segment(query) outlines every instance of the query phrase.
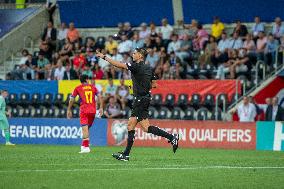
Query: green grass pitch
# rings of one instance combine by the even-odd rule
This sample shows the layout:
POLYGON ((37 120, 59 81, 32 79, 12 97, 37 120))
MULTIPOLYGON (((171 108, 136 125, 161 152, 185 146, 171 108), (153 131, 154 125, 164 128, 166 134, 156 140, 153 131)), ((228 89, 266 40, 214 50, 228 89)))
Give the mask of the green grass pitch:
POLYGON ((127 188, 145 188, 149 189, 166 188, 267 188, 284 188, 284 152, 225 150, 209 149, 179 149, 176 154, 173 154, 170 148, 148 148, 134 147, 129 162, 121 162, 116 160, 111 157, 111 153, 116 152, 122 149, 121 147, 93 147, 91 154, 78 154, 79 146, 20 145, 13 147, 7 147, 0 144, 0 189, 61 189, 65 188, 72 189, 76 189, 127 188))

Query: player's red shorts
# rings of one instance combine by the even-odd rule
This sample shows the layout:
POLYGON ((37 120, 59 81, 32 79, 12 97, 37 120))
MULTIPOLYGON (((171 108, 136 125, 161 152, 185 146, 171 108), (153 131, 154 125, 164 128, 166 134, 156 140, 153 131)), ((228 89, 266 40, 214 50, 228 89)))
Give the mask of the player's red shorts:
POLYGON ((91 127, 94 121, 95 117, 95 113, 80 113, 80 122, 81 126, 84 126, 89 125, 87 126, 91 127))

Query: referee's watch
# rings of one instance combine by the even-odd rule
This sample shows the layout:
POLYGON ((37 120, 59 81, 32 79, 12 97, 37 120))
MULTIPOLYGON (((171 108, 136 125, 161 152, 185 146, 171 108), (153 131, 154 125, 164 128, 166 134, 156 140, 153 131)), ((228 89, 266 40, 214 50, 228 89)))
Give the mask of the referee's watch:
POLYGON ((104 55, 102 59, 106 60, 106 55, 104 55))

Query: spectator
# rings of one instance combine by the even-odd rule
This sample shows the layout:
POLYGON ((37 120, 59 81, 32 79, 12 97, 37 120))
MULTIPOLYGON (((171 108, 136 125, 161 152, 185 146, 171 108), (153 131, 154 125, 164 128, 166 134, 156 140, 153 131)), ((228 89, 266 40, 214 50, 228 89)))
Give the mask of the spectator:
POLYGON ((103 79, 104 75, 104 73, 100 66, 97 64, 95 64, 94 71, 93 72, 94 78, 99 80, 103 79))
POLYGON ((53 59, 52 58, 52 54, 53 54, 52 50, 46 41, 42 41, 39 48, 40 50, 39 52, 45 57, 49 60, 53 59))
POLYGON ((272 100, 272 104, 267 107, 265 116, 265 120, 268 121, 284 121, 284 109, 280 106, 278 104, 278 97, 274 97, 272 100))
POLYGON ((65 40, 65 44, 59 52, 59 54, 60 58, 64 61, 70 58, 73 54, 72 49, 73 51, 73 46, 69 39, 70 38, 66 38, 65 40))
POLYGON ((30 79, 34 80, 35 78, 35 70, 37 66, 37 62, 36 61, 30 53, 28 56, 28 57, 27 61, 25 63, 26 67, 23 78, 25 79, 29 79, 30 81, 30 79))
POLYGON ((152 69, 153 69, 157 66, 159 59, 159 57, 157 53, 155 53, 153 49, 150 49, 145 61, 146 64, 149 64, 152 69))
POLYGON ((171 69, 170 71, 170 65, 168 62, 163 65, 162 66, 162 79, 164 80, 168 80, 172 78, 173 77, 171 71, 170 73, 171 69))
POLYGON ((120 118, 122 114, 121 111, 121 109, 119 105, 116 101, 116 100, 112 95, 109 99, 107 106, 106 104, 106 109, 104 113, 104 115, 108 118, 112 119, 113 118, 120 118))
POLYGON ((65 70, 64 73, 63 80, 74 80, 78 79, 78 76, 76 72, 71 66, 70 64, 66 64, 65 70))
POLYGON ((267 107, 271 105, 272 105, 272 99, 270 98, 266 98, 265 100, 265 104, 260 104, 258 105, 261 110, 265 113, 266 113, 267 107))
POLYGON ((173 33, 173 28, 172 26, 168 24, 168 20, 165 18, 161 20, 162 24, 162 25, 160 29, 160 31, 163 41, 163 43, 166 47, 170 41, 171 36, 173 33))
POLYGON ((151 42, 150 37, 149 37, 144 40, 144 44, 143 48, 147 49, 151 49, 155 47, 154 46, 151 42))
POLYGON ((255 16, 254 20, 255 22, 252 27, 252 31, 254 39, 255 40, 259 37, 259 33, 262 32, 264 33, 264 25, 265 24, 261 23, 260 17, 259 16, 255 16))
POLYGON ((274 39, 274 36, 271 34, 269 34, 267 43, 265 47, 264 54, 264 61, 268 66, 269 64, 272 69, 273 67, 273 66, 276 60, 276 52, 278 49, 279 44, 278 40, 274 39))
MULTIPOLYGON (((229 49, 222 53, 221 53, 217 48, 211 57, 211 63, 216 67, 218 67, 221 63, 221 65, 225 63, 229 60, 228 56, 228 52, 230 52, 230 50, 229 49)), ((218 71, 217 74, 218 76, 218 71)))
POLYGON ((121 38, 121 43, 119 43, 118 48, 118 52, 121 53, 130 52, 132 49, 132 41, 129 40, 127 36, 128 35, 122 35, 121 38))
POLYGON ((49 63, 48 59, 44 57, 42 53, 39 53, 37 63, 38 68, 40 69, 44 69, 47 64, 49 64, 49 63))
POLYGON ((180 63, 177 62, 177 63, 170 67, 171 79, 184 79, 185 77, 183 73, 184 72, 184 68, 182 67, 180 63))
POLYGON ((250 64, 250 60, 248 55, 245 49, 240 49, 238 54, 238 58, 232 61, 232 62, 229 68, 230 72, 230 79, 235 79, 235 77, 236 73, 243 72, 247 72, 250 67, 251 69, 252 65, 250 64))
POLYGON ((121 102, 122 110, 124 110, 128 101, 129 91, 129 87, 125 85, 124 79, 122 79, 120 80, 120 84, 117 88, 116 95, 118 100, 121 102))
POLYGON ((267 38, 264 33, 265 32, 260 31, 258 37, 256 45, 257 49, 256 50, 256 54, 257 60, 263 60, 264 58, 264 53, 266 46, 267 42, 267 38))
POLYGON ((181 46, 181 43, 178 39, 178 35, 174 34, 173 34, 171 38, 172 41, 169 43, 167 50, 168 53, 173 52, 171 51, 178 52, 176 51, 180 50, 181 46))
POLYGON ((230 48, 230 41, 227 37, 227 33, 226 32, 222 32, 221 37, 221 38, 218 43, 218 50, 223 53, 225 50, 230 48))
POLYGON ((143 22, 142 24, 141 22, 140 28, 141 26, 141 30, 139 32, 139 37, 142 41, 143 40, 149 37, 150 36, 150 32, 147 28, 147 24, 143 22))
POLYGON ((219 17, 215 16, 213 19, 213 23, 211 27, 211 35, 214 36, 217 41, 218 41, 221 36, 222 33, 224 29, 225 28, 223 23, 220 21, 219 17))
POLYGON ((118 43, 114 40, 113 41, 113 36, 109 35, 111 36, 108 36, 108 40, 105 42, 105 51, 106 49, 107 53, 112 54, 113 53, 113 49, 117 48, 118 47, 118 43))
POLYGON ((280 17, 276 17, 275 19, 275 23, 273 23, 272 29, 272 33, 274 37, 278 40, 280 40, 280 39, 284 34, 284 25, 283 25, 280 17))
POLYGON ((204 45, 207 40, 208 42, 208 34, 206 30, 202 28, 204 27, 200 24, 197 27, 198 31, 197 29, 197 34, 194 40, 193 41, 194 50, 199 51, 199 50, 203 50, 204 49, 204 45))
MULTIPOLYGON (((99 67, 104 71, 110 67, 109 61, 108 63, 107 61, 103 59, 99 59, 98 62, 99 67)), ((110 56, 105 49, 102 49, 102 51, 100 51, 108 57, 110 57, 110 56)), ((113 50, 112 51, 113 53, 113 50)))
POLYGON ((200 64, 200 69, 204 69, 206 64, 211 64, 211 57, 214 53, 217 48, 217 45, 215 37, 210 35, 209 37, 209 41, 206 45, 204 53, 202 53, 199 57, 198 61, 200 64))
MULTIPOLYGON (((86 52, 92 50, 96 49, 97 48, 95 43, 95 39, 92 37, 88 37, 87 36, 86 41, 84 48, 81 49, 86 52)), ((76 44, 79 45, 79 43, 76 44)))
POLYGON ((124 25, 124 30, 125 34, 129 40, 130 39, 133 37, 134 33, 132 29, 131 24, 129 22, 125 22, 124 25))
POLYGON ((113 79, 109 79, 108 81, 108 85, 106 86, 106 90, 105 94, 107 98, 110 96, 114 96, 115 98, 117 87, 117 86, 113 84, 113 79))
POLYGON ((217 79, 225 79, 225 74, 229 72, 230 71, 230 67, 233 63, 234 65, 235 60, 237 60, 238 56, 237 51, 236 49, 232 49, 228 51, 228 58, 226 57, 220 57, 221 55, 222 54, 218 54, 218 51, 216 52, 218 57, 223 59, 220 63, 218 67, 216 78, 217 79))
POLYGON ((181 64, 181 59, 178 57, 176 55, 174 51, 173 50, 170 54, 169 62, 170 66, 175 66, 177 64, 181 64))
POLYGON ((122 23, 118 23, 117 28, 118 26, 118 30, 119 30, 117 35, 115 35, 113 36, 117 39, 115 40, 121 40, 121 36, 124 35, 125 35, 124 26, 124 24, 122 23))
POLYGON ((47 80, 54 80, 54 69, 52 65, 53 64, 48 63, 45 67, 44 72, 44 79, 47 80))
POLYGON ((62 61, 59 59, 57 63, 57 68, 55 70, 54 75, 54 79, 57 80, 63 80, 64 77, 65 67, 63 67, 62 61))
POLYGON ((121 54, 118 53, 118 49, 113 49, 113 55, 112 53, 111 59, 118 61, 122 61, 123 58, 121 54))
POLYGON ((240 20, 237 20, 236 22, 236 26, 233 31, 233 33, 238 32, 240 37, 243 39, 245 38, 248 33, 247 27, 243 24, 242 24, 240 20))
POLYGON ((43 34, 41 38, 41 40, 46 42, 52 50, 53 51, 57 50, 56 49, 56 44, 57 34, 57 30, 53 27, 53 23, 52 22, 48 22, 47 26, 44 30, 43 34))
POLYGON ((87 64, 86 64, 83 70, 82 75, 84 75, 88 76, 89 79, 93 79, 93 72, 91 70, 90 66, 87 64))
POLYGON ((151 44, 153 44, 153 48, 155 52, 161 51, 166 49, 165 46, 162 41, 161 37, 156 37, 155 41, 156 42, 151 44))
POLYGON ((75 70, 76 71, 78 72, 80 70, 84 69, 84 68, 87 63, 87 61, 84 55, 79 51, 75 51, 75 56, 73 60, 73 66, 75 70))
POLYGON ((256 110, 255 106, 251 103, 250 104, 249 100, 247 96, 244 96, 243 101, 243 103, 237 107, 237 112, 239 119, 240 122, 254 122, 255 117, 257 113, 256 110))
POLYGON ((74 23, 72 22, 70 23, 69 24, 69 28, 67 33, 67 37, 70 41, 72 44, 79 43, 79 40, 80 36, 79 32, 75 27, 74 23))
POLYGON ((134 33, 132 43, 132 48, 131 49, 132 51, 136 49, 134 48, 142 48, 144 45, 144 40, 139 38, 140 35, 136 34, 138 33, 134 33))
POLYGON ((28 59, 28 57, 29 53, 27 49, 23 49, 21 53, 22 55, 21 60, 20 58, 19 64, 20 66, 25 64, 28 59))
POLYGON ((158 31, 155 24, 153 23, 154 22, 150 23, 150 35, 151 43, 154 45, 156 43, 156 39, 158 36, 158 31))
POLYGON ((194 19, 193 20, 192 18, 191 23, 190 25, 184 25, 185 28, 188 29, 188 34, 192 37, 194 37, 196 35, 198 28, 197 30, 198 22, 198 21, 194 19))
POLYGON ((86 54, 86 58, 87 64, 91 67, 92 67, 96 64, 98 63, 98 58, 96 57, 94 53, 94 49, 89 49, 86 54))
POLYGON ((57 43, 57 50, 62 48, 65 43, 65 39, 67 38, 68 29, 67 28, 66 23, 62 22, 60 25, 59 30, 58 28, 57 43))
POLYGON ((249 97, 249 102, 255 106, 256 112, 257 113, 256 118, 256 119, 254 120, 259 121, 261 120, 261 116, 263 113, 262 109, 258 106, 260 105, 257 105, 253 97, 254 96, 249 96, 248 99, 249 97))
POLYGON ((185 34, 182 39, 180 46, 180 47, 176 53, 176 54, 181 60, 183 64, 186 64, 186 60, 188 60, 191 54, 192 47, 193 45, 189 35, 187 34, 185 34))
POLYGON ((246 50, 248 54, 255 53, 256 47, 256 46, 251 34, 247 34, 246 37, 246 38, 243 44, 243 48, 246 49, 246 50))
POLYGON ((56 1, 58 0, 47 0, 46 3, 46 8, 48 12, 49 16, 49 22, 54 23, 53 16, 54 13, 56 9, 56 1))
POLYGON ((230 41, 229 47, 232 49, 239 49, 243 47, 243 42, 241 38, 240 39, 239 34, 238 32, 234 32, 232 37, 230 41))

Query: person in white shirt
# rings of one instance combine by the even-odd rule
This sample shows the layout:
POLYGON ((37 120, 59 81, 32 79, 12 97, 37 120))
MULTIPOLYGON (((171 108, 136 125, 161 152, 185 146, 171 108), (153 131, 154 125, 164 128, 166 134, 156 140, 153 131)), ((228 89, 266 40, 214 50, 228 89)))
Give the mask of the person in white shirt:
POLYGON ((249 103, 249 99, 246 95, 243 99, 243 103, 237 107, 237 112, 239 119, 240 122, 254 122, 255 120, 255 118, 257 114, 255 106, 251 103, 249 103))
POLYGON ((234 49, 239 49, 243 47, 243 42, 241 38, 240 39, 239 34, 238 32, 234 32, 229 44, 229 48, 234 49))
POLYGON ((168 53, 172 52, 176 52, 180 50, 181 46, 181 41, 178 40, 178 36, 175 34, 173 34, 171 38, 173 40, 169 43, 167 51, 168 53))
POLYGON ((57 50, 59 49, 63 49, 62 48, 65 43, 65 40, 67 36, 68 29, 66 25, 66 23, 62 22, 58 30, 56 31, 58 31, 57 38, 58 45, 57 46, 57 50))
POLYGON ((57 63, 57 68, 55 70, 54 74, 54 78, 57 80, 63 80, 65 69, 62 64, 62 61, 59 59, 57 63))
POLYGON ((162 20, 162 25, 160 29, 160 33, 162 34, 162 39, 165 40, 170 40, 170 38, 173 32, 173 28, 172 26, 168 24, 168 20, 165 18, 163 19, 162 20))
POLYGON ((141 26, 141 31, 139 33, 139 37, 142 41, 143 40, 150 36, 150 30, 147 29, 147 24, 145 23, 143 23, 139 26, 141 26))
POLYGON ((121 37, 122 41, 121 42, 118 46, 118 52, 121 53, 130 52, 132 49, 132 41, 128 40, 127 36, 126 35, 122 35, 121 37))
POLYGON ((221 35, 221 39, 218 43, 218 50, 223 53, 226 49, 230 48, 230 41, 227 37, 227 35, 224 31, 221 35))

